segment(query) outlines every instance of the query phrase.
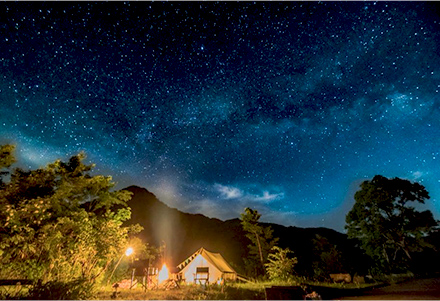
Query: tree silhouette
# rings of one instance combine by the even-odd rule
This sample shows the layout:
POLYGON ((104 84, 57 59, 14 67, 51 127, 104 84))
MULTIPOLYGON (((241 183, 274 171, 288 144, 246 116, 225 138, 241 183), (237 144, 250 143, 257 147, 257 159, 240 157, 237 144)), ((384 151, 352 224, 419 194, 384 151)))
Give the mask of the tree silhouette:
POLYGON ((422 251, 430 246, 425 239, 437 226, 438 222, 434 220, 432 213, 428 210, 420 212, 410 204, 415 203, 424 204, 425 200, 429 199, 429 195, 423 185, 398 178, 389 179, 377 174, 371 181, 364 181, 355 195, 355 204, 346 217, 346 227, 349 237, 359 240, 360 246, 374 261, 379 272, 390 272, 406 270, 409 266, 413 253, 422 251))
POLYGON ((256 272, 257 275, 264 274, 265 270, 264 265, 267 261, 268 255, 273 246, 275 246, 279 238, 273 238, 273 230, 269 227, 264 227, 260 225, 259 220, 261 216, 258 211, 250 208, 245 208, 244 213, 241 214, 241 222, 243 229, 246 233, 246 237, 252 242, 248 245, 249 251, 249 257, 250 263, 255 266, 256 272), (259 264, 255 263, 259 261, 259 264))

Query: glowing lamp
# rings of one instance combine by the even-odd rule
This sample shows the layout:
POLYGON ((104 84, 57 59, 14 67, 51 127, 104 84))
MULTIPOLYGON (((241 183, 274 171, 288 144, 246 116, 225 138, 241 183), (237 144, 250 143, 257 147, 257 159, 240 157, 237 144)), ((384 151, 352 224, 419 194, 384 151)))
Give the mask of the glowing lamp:
POLYGON ((129 247, 129 249, 128 247, 125 253, 126 256, 130 256, 134 251, 133 248, 129 247))
MULTIPOLYGON (((109 283, 116 269, 119 265, 122 260, 122 259, 124 255, 124 254, 122 254, 114 268, 109 278, 108 277, 108 282, 106 283, 109 283)), ((130 247, 125 251, 125 255, 128 257, 129 256, 132 254, 133 254, 134 251, 132 247, 130 247)))

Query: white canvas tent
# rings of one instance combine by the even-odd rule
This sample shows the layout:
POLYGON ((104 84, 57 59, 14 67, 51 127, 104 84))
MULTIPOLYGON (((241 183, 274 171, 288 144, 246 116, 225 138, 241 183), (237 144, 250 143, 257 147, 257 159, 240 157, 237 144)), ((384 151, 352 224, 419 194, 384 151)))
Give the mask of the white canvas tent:
POLYGON ((197 280, 203 279, 209 283, 218 283, 224 280, 236 280, 237 274, 233 268, 227 263, 220 253, 213 253, 208 251, 203 248, 200 248, 183 262, 178 266, 180 277, 187 283, 197 283, 197 280))

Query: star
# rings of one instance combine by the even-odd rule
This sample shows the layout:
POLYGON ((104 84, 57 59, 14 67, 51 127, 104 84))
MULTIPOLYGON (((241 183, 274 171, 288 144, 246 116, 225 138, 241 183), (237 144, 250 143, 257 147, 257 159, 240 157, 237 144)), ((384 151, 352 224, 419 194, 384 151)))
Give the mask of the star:
POLYGON ((253 207, 262 213, 262 220, 288 225, 332 228, 342 232, 346 214, 354 202, 353 197, 361 182, 378 174, 388 177, 399 177, 423 183, 432 198, 426 205, 439 218, 438 158, 440 124, 438 70, 440 66, 440 57, 436 50, 439 41, 440 19, 431 3, 417 2, 207 2, 202 4, 194 2, 31 3, 6 2, 1 4, 2 32, 0 92, 2 108, 0 116, 0 144, 16 143, 19 162, 26 168, 34 168, 84 151, 99 173, 112 175, 118 189, 133 185, 144 187, 156 194, 160 200, 181 210, 223 219, 236 218, 245 207, 253 207))

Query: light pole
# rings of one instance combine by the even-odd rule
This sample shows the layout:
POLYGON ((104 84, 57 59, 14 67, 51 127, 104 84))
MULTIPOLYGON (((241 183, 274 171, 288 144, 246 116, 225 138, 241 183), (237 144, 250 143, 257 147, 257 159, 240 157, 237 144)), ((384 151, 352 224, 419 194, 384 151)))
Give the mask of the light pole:
POLYGON ((122 260, 122 259, 124 256, 124 255, 128 257, 129 256, 134 252, 133 248, 132 247, 128 247, 125 252, 126 253, 122 254, 114 268, 108 280, 108 285, 116 269, 119 265, 122 260))

